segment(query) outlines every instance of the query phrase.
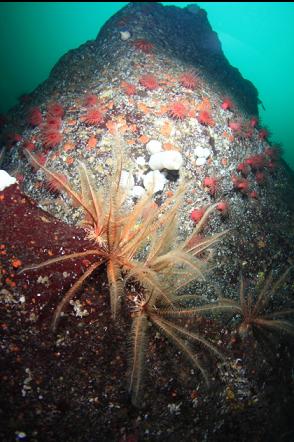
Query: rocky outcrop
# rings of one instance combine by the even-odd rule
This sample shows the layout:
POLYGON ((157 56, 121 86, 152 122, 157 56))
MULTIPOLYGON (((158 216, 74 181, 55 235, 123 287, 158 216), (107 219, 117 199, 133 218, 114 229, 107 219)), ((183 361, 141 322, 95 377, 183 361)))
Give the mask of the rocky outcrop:
MULTIPOLYGON (((150 337, 146 349, 146 376, 142 396, 142 410, 134 409, 130 402, 127 384, 130 332, 134 314, 129 308, 129 299, 141 302, 135 286, 128 288, 121 317, 116 323, 110 316, 108 285, 103 271, 94 275, 67 308, 56 337, 51 333, 50 322, 56 303, 91 263, 92 256, 18 274, 23 266, 92 247, 80 226, 81 212, 56 182, 48 180, 42 169, 24 153, 26 149, 79 193, 81 189, 78 170, 80 160, 93 172, 95 184, 104 190, 114 162, 112 147, 118 132, 124 153, 124 179, 132 188, 127 202, 129 209, 157 176, 154 202, 158 207, 175 193, 184 175, 187 189, 183 205, 179 211, 179 238, 186 238, 209 205, 215 207, 204 227, 204 235, 227 231, 210 256, 213 260, 213 269, 206 281, 195 283, 189 291, 200 295, 196 302, 215 302, 219 294, 238 303, 241 272, 255 297, 270 270, 276 279, 293 260, 293 174, 282 161, 280 149, 271 143, 267 131, 258 120, 258 94, 256 88, 229 64, 204 10, 194 5, 182 9, 157 3, 132 2, 109 19, 95 39, 65 54, 52 70, 49 78, 11 110, 2 126, 3 167, 17 177, 19 184, 0 192, 0 260, 2 268, 0 307, 3 314, 5 393, 9 399, 3 406, 7 427, 0 430, 3 441, 26 434, 30 440, 62 440, 89 441, 98 439, 102 441, 175 440, 274 440, 292 422, 289 410, 293 409, 291 370, 292 358, 291 343, 284 337, 275 337, 281 343, 278 352, 267 332, 242 338, 238 330, 240 315, 199 317, 180 322, 210 339, 226 356, 226 362, 208 361, 207 350, 195 344, 196 355, 208 365, 213 387, 208 390, 197 370, 192 370, 162 335, 149 326, 150 337)), ((270 307, 279 309, 293 293, 293 284, 287 280, 270 307)))
MULTIPOLYGON (((179 64, 188 64, 204 72, 206 77, 226 95, 231 95, 241 108, 250 115, 258 115, 258 91, 251 82, 243 78, 238 69, 230 65, 222 50, 221 43, 216 33, 212 29, 205 10, 196 5, 191 5, 184 8, 180 8, 173 6, 167 6, 154 2, 133 2, 121 10, 104 25, 95 41, 100 45, 103 40, 107 42, 115 40, 115 36, 120 29, 128 29, 133 35, 137 35, 150 41, 156 46, 157 50, 165 53, 176 59, 179 64)), ((108 50, 107 59, 115 58, 112 52, 108 50)), ((110 49, 107 43, 105 50, 110 49)))

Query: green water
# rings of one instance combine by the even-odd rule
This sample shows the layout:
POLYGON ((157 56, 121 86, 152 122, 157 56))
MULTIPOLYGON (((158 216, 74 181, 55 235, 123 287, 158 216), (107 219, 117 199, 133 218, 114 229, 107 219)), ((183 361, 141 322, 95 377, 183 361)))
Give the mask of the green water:
MULTIPOLYGON (((285 159, 294 170, 294 133, 292 129, 294 122, 294 55, 294 3, 228 2, 198 2, 197 4, 207 11, 210 23, 220 38, 224 52, 231 64, 239 69, 244 77, 252 81, 258 89, 260 97, 267 111, 260 110, 263 124, 268 126, 272 134, 272 141, 283 143, 285 159)), ((1 59, 0 82, 0 112, 4 112, 17 103, 17 96, 33 90, 38 84, 46 79, 51 69, 60 57, 70 49, 78 46, 88 40, 95 38, 100 28, 109 17, 127 3, 125 2, 100 3, 80 2, 75 3, 37 2, 11 3, 5 2, 0 4, 0 55, 1 59)), ((167 5, 173 4, 181 7, 193 3, 162 2, 167 5)))

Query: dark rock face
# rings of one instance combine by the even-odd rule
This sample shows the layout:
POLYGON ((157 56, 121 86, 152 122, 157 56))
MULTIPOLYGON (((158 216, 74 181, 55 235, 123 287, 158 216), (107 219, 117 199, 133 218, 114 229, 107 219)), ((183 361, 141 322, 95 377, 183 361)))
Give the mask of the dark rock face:
POLYGON ((251 82, 243 78, 238 69, 231 66, 223 53, 220 41, 208 22, 205 10, 194 6, 183 8, 171 6, 164 6, 155 2, 133 2, 114 15, 103 27, 97 37, 95 42, 89 42, 77 49, 71 51, 62 58, 53 69, 52 76, 60 79, 70 76, 72 58, 78 58, 80 54, 88 68, 79 72, 81 82, 91 77, 101 64, 101 59, 107 61, 107 64, 117 64, 117 54, 114 49, 118 41, 117 37, 119 30, 124 28, 132 30, 133 25, 136 29, 136 33, 154 43, 158 51, 162 51, 177 59, 179 63, 187 63, 204 71, 207 77, 227 95, 231 95, 240 108, 249 115, 258 115, 258 91, 251 82))
POLYGON ((172 55, 180 62, 188 63, 202 69, 216 85, 222 89, 226 94, 231 95, 241 108, 250 115, 258 115, 257 105, 258 91, 250 81, 244 79, 238 70, 230 65, 223 53, 217 34, 213 31, 208 21, 206 11, 194 5, 183 8, 172 6, 164 6, 155 2, 133 2, 124 8, 107 22, 98 35, 96 41, 104 38, 108 41, 118 22, 123 27, 131 29, 134 22, 139 33, 141 33, 141 38, 147 38, 161 50, 172 55))
MULTIPOLYGON (((148 342, 145 349, 145 373, 140 410, 131 404, 128 390, 129 364, 132 316, 127 299, 123 300, 123 313, 117 321, 111 320, 108 285, 104 270, 92 275, 66 310, 56 334, 51 331, 51 319, 57 303, 91 263, 92 255, 18 274, 18 269, 57 256, 93 249, 79 223, 82 215, 65 193, 50 190, 42 169, 30 166, 23 152, 25 147, 62 176, 67 175, 74 189, 80 193, 78 165, 82 160, 93 173, 98 186, 104 185, 112 166, 113 127, 117 127, 123 140, 126 159, 125 169, 133 173, 135 184, 143 189, 144 177, 150 171, 148 141, 155 140, 165 152, 181 152, 187 189, 183 206, 179 211, 179 234, 182 240, 194 228, 191 213, 217 203, 227 210, 214 209, 205 226, 203 234, 208 235, 228 230, 227 236, 213 249, 213 268, 206 281, 194 283, 189 292, 198 294, 197 303, 214 302, 220 295, 239 303, 240 273, 244 276, 254 300, 269 271, 273 271, 275 281, 294 260, 294 177, 258 123, 249 118, 257 116, 257 91, 224 57, 219 40, 208 22, 205 11, 195 5, 182 9, 154 3, 138 3, 128 5, 108 20, 95 40, 88 42, 64 55, 52 70, 50 77, 9 113, 2 129, 3 165, 20 183, 0 192, 0 301, 2 342, 1 367, 4 383, 0 402, 1 410, 0 439, 6 442, 26 437, 29 441, 110 441, 125 442, 148 441, 281 441, 292 440, 293 404, 293 345, 286 334, 271 334, 265 329, 249 335, 239 333, 240 315, 213 315, 181 319, 178 323, 207 338, 225 354, 225 362, 209 357, 207 348, 195 344, 195 352, 210 374, 211 386, 207 388, 198 370, 193 371, 180 352, 153 326, 148 326, 148 342), (33 122, 27 118, 35 107, 33 122)), ((166 180, 163 190, 155 194, 154 199, 159 205, 178 189, 180 171, 162 169, 166 180)), ((293 296, 293 273, 271 300, 270 311, 288 307, 287 300, 293 296)), ((131 286, 127 295, 132 298, 138 287, 131 286)))

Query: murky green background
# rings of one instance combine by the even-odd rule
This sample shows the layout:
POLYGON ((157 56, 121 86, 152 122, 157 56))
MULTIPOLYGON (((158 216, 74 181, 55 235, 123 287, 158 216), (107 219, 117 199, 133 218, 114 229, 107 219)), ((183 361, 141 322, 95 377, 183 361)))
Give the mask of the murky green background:
MULTIPOLYGON (((252 81, 259 91, 259 96, 267 111, 260 110, 263 124, 268 126, 272 134, 272 140, 284 144, 284 158, 294 170, 294 109, 294 3, 262 2, 231 2, 197 2, 198 5, 206 9, 210 23, 219 36, 225 53, 231 64, 239 69, 244 77, 252 81)), ((19 95, 32 91, 38 84, 47 78, 51 69, 60 57, 70 49, 77 47, 86 41, 95 38, 100 28, 109 17, 127 3, 123 2, 93 2, 60 3, 52 2, 34 2, 14 3, 5 2, 0 4, 0 112, 5 112, 16 103, 19 95)), ((165 4, 173 4, 181 7, 193 3, 163 2, 165 4)))

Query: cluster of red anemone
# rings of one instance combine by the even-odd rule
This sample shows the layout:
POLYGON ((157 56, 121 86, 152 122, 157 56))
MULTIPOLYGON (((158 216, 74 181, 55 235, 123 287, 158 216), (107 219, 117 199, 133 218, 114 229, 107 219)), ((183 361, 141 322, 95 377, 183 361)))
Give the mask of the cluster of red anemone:
MULTIPOLYGON (((258 118, 256 117, 251 117, 251 119, 247 121, 242 121, 241 119, 233 120, 229 121, 228 125, 229 127, 236 136, 243 138, 250 138, 253 136, 253 132, 254 128, 256 128, 258 124, 258 118)), ((270 135, 269 131, 265 128, 260 128, 258 132, 259 138, 262 140, 267 140, 270 135)))
POLYGON ((230 121, 228 125, 231 130, 232 130, 233 134, 241 138, 251 138, 253 134, 253 126, 252 126, 250 121, 232 120, 234 121, 230 121))
MULTIPOLYGON (((196 224, 198 224, 201 220, 205 213, 207 209, 207 206, 203 206, 203 207, 192 210, 190 214, 190 219, 196 224)), ((229 205, 227 201, 225 200, 221 200, 218 204, 217 202, 216 208, 221 215, 222 217, 226 217, 228 215, 229 211, 229 205)))
POLYGON ((247 158, 242 162, 238 164, 237 169, 241 176, 232 175, 232 179, 233 183, 235 189, 254 198, 256 198, 257 194, 255 191, 251 192, 249 190, 249 185, 248 176, 251 171, 254 175, 255 180, 258 185, 263 185, 266 181, 266 177, 265 170, 274 171, 277 166, 277 161, 279 156, 279 152, 277 148, 271 147, 267 147, 263 153, 253 155, 247 158))
POLYGON ((44 124, 41 129, 41 137, 43 145, 46 149, 55 147, 59 145, 62 140, 62 134, 60 131, 62 123, 62 118, 64 114, 64 109, 58 102, 48 104, 46 120, 44 124))

